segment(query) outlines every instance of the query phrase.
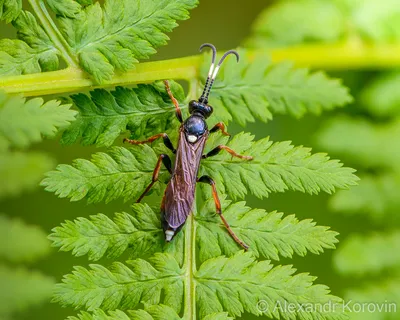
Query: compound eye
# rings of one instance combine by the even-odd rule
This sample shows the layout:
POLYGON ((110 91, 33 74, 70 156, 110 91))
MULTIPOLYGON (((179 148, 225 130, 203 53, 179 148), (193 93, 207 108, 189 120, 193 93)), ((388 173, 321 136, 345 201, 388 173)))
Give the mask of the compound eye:
POLYGON ((206 113, 205 117, 206 116, 207 119, 213 112, 213 107, 209 105, 207 105, 205 109, 206 113))

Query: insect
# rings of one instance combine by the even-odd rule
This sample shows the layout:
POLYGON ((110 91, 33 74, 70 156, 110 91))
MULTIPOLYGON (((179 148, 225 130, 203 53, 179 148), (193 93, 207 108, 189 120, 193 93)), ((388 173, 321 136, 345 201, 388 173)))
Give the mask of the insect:
POLYGON ((216 124, 210 131, 205 120, 212 114, 213 110, 212 106, 208 105, 208 98, 215 79, 223 62, 229 54, 234 54, 239 62, 239 54, 233 50, 227 51, 221 58, 215 67, 215 62, 217 53, 214 45, 206 43, 200 46, 200 51, 206 47, 212 48, 212 61, 208 75, 201 97, 197 100, 190 101, 189 106, 190 115, 184 122, 178 102, 172 94, 168 81, 164 81, 166 90, 176 109, 176 117, 181 123, 177 148, 175 149, 166 133, 161 133, 142 141, 127 139, 123 141, 135 145, 150 143, 157 139, 162 138, 166 147, 176 154, 175 162, 173 167, 168 155, 164 154, 160 155, 153 173, 152 180, 137 201, 141 201, 158 179, 162 163, 171 175, 164 194, 161 205, 161 220, 166 242, 170 242, 183 226, 191 211, 194 200, 196 183, 206 183, 210 185, 217 212, 230 235, 245 251, 249 247, 241 240, 237 236, 231 228, 221 211, 221 205, 214 180, 206 175, 198 177, 199 166, 202 159, 214 156, 223 150, 238 158, 251 161, 254 157, 241 155, 225 145, 220 145, 203 155, 205 144, 210 133, 214 133, 220 130, 224 135, 231 136, 225 130, 225 125, 221 122, 216 124))

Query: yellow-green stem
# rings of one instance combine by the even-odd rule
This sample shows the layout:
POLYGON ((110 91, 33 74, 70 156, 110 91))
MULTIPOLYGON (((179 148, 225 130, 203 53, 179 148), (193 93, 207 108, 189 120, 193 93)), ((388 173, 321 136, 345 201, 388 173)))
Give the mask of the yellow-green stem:
POLYGON ((183 319, 188 320, 196 320, 196 307, 195 286, 194 275, 196 271, 195 250, 195 229, 194 216, 196 212, 195 208, 192 213, 188 218, 186 222, 185 229, 185 261, 183 267, 186 273, 184 278, 186 279, 184 292, 184 312, 183 319))
MULTIPOLYGON (((9 93, 20 93, 26 96, 38 96, 52 94, 60 94, 96 88, 106 88, 118 85, 131 85, 141 83, 147 83, 162 79, 180 79, 189 80, 196 77, 202 60, 202 56, 189 57, 138 64, 134 70, 119 75, 115 75, 111 80, 100 85, 93 82, 83 71, 76 67, 72 67, 62 70, 50 72, 17 76, 9 76, 0 78, 0 88, 9 93)), ((350 42, 352 43, 338 44, 308 45, 296 47, 255 50, 247 50, 248 57, 254 57, 260 55, 271 56, 274 63, 285 60, 291 60, 298 66, 329 70, 369 69, 374 68, 391 68, 400 66, 400 44, 375 46, 350 42)))

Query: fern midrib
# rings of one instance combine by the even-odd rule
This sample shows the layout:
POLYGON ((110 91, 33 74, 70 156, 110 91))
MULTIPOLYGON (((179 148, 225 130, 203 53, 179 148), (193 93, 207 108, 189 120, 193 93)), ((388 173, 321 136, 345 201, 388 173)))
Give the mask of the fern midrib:
MULTIPOLYGON (((185 270, 185 280, 184 303, 184 310, 183 319, 188 320, 196 320, 196 309, 195 286, 194 275, 196 271, 195 250, 195 229, 194 216, 196 212, 195 205, 192 212, 189 216, 186 222, 185 239, 185 261, 183 266, 183 270, 185 270)), ((194 200, 194 204, 196 204, 196 200, 194 200)))
POLYGON ((54 45, 59 51, 61 55, 69 66, 73 68, 79 68, 79 63, 74 60, 74 56, 71 52, 71 48, 62 35, 54 23, 47 10, 42 0, 28 0, 34 11, 41 23, 44 30, 49 37, 52 41, 54 45))

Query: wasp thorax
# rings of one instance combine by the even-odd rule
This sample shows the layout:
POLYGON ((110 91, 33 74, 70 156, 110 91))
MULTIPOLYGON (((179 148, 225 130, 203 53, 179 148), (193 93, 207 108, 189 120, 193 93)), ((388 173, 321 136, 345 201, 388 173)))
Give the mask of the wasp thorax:
POLYGON ((189 110, 190 114, 194 114, 196 113, 200 114, 205 118, 207 118, 212 114, 213 110, 212 106, 208 105, 207 103, 194 100, 191 100, 189 104, 189 110))

